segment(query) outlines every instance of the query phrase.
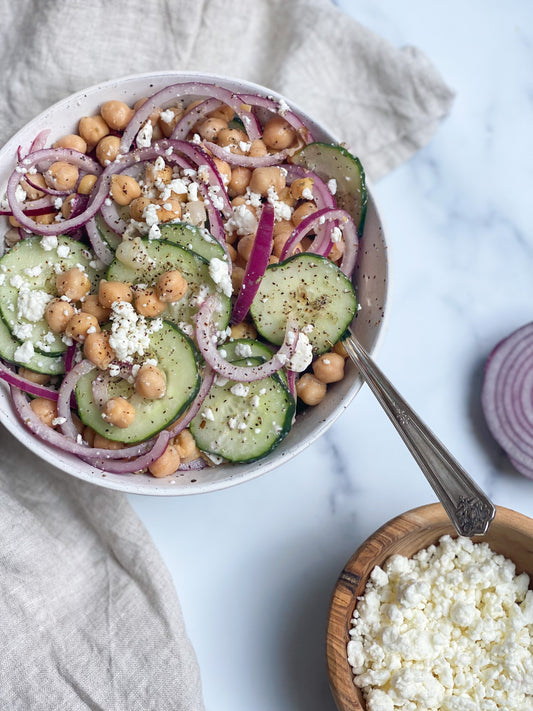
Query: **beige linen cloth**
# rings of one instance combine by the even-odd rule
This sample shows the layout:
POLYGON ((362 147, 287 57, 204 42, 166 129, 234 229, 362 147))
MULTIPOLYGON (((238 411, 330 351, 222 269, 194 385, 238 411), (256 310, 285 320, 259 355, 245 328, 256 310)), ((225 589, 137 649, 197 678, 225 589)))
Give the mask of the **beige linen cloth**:
MULTIPOLYGON (((0 0, 0 144, 46 106, 86 86, 126 74, 166 70, 209 71, 248 79, 276 89, 326 125, 361 158, 371 179, 378 179, 426 143, 451 106, 452 94, 428 59, 413 47, 397 49, 348 17, 327 0, 256 0, 246 3, 229 0, 131 0, 113 3, 105 0, 0 0)), ((0 426, 0 708, 12 711, 77 711, 83 709, 110 711, 200 711, 203 707, 199 668, 185 628, 173 583, 145 529, 130 508, 126 496, 67 477, 23 448, 0 426)))

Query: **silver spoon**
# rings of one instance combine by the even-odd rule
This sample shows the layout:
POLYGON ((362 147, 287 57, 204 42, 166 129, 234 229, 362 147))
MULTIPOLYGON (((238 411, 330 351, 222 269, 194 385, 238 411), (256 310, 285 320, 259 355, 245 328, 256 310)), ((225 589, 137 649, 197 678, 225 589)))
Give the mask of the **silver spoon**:
POLYGON ((494 505, 443 445, 420 419, 396 390, 352 333, 343 343, 350 357, 389 417, 425 475, 459 534, 466 536, 486 533, 496 511, 494 505))

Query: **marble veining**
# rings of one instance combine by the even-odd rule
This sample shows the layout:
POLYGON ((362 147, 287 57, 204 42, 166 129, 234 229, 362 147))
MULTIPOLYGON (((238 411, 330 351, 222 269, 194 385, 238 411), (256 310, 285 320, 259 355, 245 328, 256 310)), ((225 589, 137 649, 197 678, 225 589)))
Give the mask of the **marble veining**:
MULTIPOLYGON (((392 287, 386 333, 375 359, 390 380, 494 502, 533 517, 533 482, 517 473, 488 434, 479 405, 483 363, 498 340, 533 318, 533 74, 533 4, 527 0, 509 0, 504 4, 480 0, 428 3, 424 0, 336 0, 341 8, 397 46, 414 45, 427 54, 456 93, 454 108, 426 148, 374 186, 373 191, 384 221, 391 254, 392 287)), ((189 632, 200 662, 208 711, 335 711, 328 687, 324 653, 325 622, 330 593, 346 561, 363 540, 384 522, 407 509, 435 501, 436 496, 366 385, 331 430, 310 448, 280 468, 247 484, 211 494, 170 500, 131 497, 131 501, 153 537, 175 581, 189 632)))

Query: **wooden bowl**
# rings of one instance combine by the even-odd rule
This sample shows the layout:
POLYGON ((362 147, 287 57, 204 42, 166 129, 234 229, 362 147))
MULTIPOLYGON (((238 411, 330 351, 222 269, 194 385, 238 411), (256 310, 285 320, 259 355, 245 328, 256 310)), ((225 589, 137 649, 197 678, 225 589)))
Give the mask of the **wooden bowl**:
MULTIPOLYGON (((448 534, 456 538, 457 534, 441 504, 431 504, 414 509, 400 515, 385 524, 367 539, 352 556, 340 574, 332 596, 329 611, 327 633, 327 663, 330 686, 339 711, 365 711, 366 707, 361 690, 353 683, 353 673, 347 658, 347 647, 352 618, 358 596, 363 594, 370 573, 376 565, 382 566, 391 555, 400 554, 409 557, 432 544, 436 544, 443 535, 448 534)), ((517 573, 526 572, 533 578, 533 520, 509 509, 497 507, 497 513, 485 536, 476 536, 474 540, 487 542, 494 551, 505 556, 515 562, 517 573)))

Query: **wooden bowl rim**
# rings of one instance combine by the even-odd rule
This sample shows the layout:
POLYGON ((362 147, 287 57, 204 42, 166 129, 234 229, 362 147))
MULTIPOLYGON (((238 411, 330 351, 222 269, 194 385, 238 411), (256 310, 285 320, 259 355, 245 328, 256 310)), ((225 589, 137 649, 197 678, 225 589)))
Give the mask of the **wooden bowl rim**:
MULTIPOLYGON (((326 656, 328 677, 332 694, 339 711, 366 711, 361 693, 353 683, 353 674, 345 652, 349 636, 348 631, 357 600, 356 587, 366 585, 367 575, 363 577, 359 575, 358 570, 369 563, 368 549, 375 545, 385 535, 391 538, 391 542, 401 540, 405 537, 418 531, 429 530, 434 527, 447 528, 438 537, 448 533, 457 538, 457 533, 444 509, 440 503, 433 503, 411 509, 394 517, 382 525, 361 544, 350 558, 339 575, 331 596, 328 612, 326 639, 326 656), (346 627, 346 633, 339 646, 338 616, 344 620, 346 627)), ((496 506, 496 515, 487 534, 490 539, 490 532, 494 526, 512 528, 518 533, 531 538, 533 547, 533 520, 527 516, 505 507, 496 506)), ((481 543, 486 536, 475 536, 473 540, 481 543)), ((430 542, 420 548, 427 547, 430 542)))

